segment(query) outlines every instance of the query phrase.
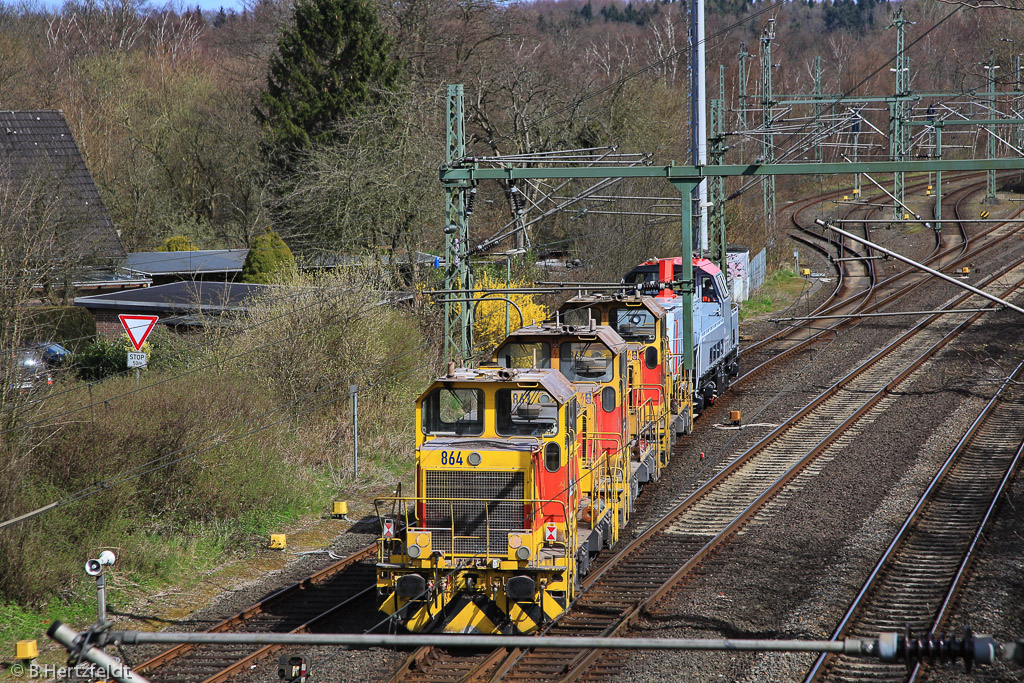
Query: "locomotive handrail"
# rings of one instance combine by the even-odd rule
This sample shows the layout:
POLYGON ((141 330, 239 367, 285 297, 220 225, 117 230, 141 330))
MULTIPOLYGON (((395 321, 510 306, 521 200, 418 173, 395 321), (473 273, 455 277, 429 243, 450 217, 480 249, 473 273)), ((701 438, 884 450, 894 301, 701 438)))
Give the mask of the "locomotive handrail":
MULTIPOLYGON (((412 497, 388 496, 374 499, 375 510, 383 529, 383 520, 391 517, 390 513, 381 510, 382 505, 392 504, 397 507, 400 503, 404 516, 402 528, 395 530, 395 536, 387 537, 382 535, 378 537, 378 557, 381 562, 385 562, 383 542, 398 539, 400 532, 420 531, 424 532, 441 531, 451 532, 451 557, 490 557, 499 555, 505 560, 507 553, 492 553, 490 544, 491 528, 489 503, 508 503, 521 504, 525 506, 540 507, 541 511, 528 513, 533 519, 543 518, 545 507, 552 504, 561 508, 563 520, 566 520, 565 527, 570 530, 567 541, 554 541, 555 545, 570 544, 565 546, 575 548, 576 536, 575 525, 568 524, 569 516, 569 504, 555 499, 525 498, 482 498, 412 497), (455 503, 483 503, 485 511, 485 549, 483 553, 456 552, 455 538, 472 539, 480 536, 456 535, 454 509, 455 503), (450 511, 450 523, 446 526, 417 526, 410 524, 408 512, 410 507, 414 509, 421 503, 425 504, 429 502, 440 502, 447 503, 450 511)), ((534 534, 536 528, 527 528, 525 518, 523 530, 534 534)), ((538 552, 535 564, 542 564, 538 552)), ((503 531, 514 532, 520 529, 509 529, 503 531)), ((552 560, 551 565, 556 566, 552 560)))

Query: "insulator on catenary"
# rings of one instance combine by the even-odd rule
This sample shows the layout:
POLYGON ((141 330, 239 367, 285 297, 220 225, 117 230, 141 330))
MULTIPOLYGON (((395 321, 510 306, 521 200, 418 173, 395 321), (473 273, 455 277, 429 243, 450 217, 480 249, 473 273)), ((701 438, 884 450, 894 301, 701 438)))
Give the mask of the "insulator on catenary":
POLYGON ((470 189, 467 199, 464 213, 467 218, 473 213, 477 194, 477 190, 475 187, 470 189))
POLYGON ((994 658, 994 652, 990 652, 992 640, 987 637, 977 637, 973 635, 969 626, 965 627, 962 637, 943 633, 922 633, 912 634, 908 624, 902 638, 897 637, 895 656, 904 660, 908 667, 923 661, 933 661, 946 662, 961 659, 964 663, 966 671, 969 672, 975 662, 989 664, 994 658))
POLYGON ((522 193, 514 184, 510 189, 510 196, 514 212, 518 215, 522 215, 525 210, 525 198, 522 193))

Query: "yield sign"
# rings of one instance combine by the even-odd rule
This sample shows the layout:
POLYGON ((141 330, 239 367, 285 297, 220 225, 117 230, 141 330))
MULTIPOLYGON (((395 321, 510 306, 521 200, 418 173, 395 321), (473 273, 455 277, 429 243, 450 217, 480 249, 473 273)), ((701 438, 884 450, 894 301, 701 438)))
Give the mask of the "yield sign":
POLYGON ((136 351, 140 351, 142 346, 158 320, 158 316, 154 315, 134 315, 120 314, 119 318, 131 341, 136 351))

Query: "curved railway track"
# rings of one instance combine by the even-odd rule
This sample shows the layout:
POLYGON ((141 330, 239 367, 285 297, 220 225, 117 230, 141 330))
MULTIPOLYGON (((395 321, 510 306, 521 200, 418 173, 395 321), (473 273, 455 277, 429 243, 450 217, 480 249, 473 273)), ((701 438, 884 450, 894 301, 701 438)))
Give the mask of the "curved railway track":
MULTIPOLYGON (((207 630, 211 633, 234 632, 298 633, 312 630, 355 602, 372 594, 375 586, 376 545, 370 545, 275 593, 207 630)), ((162 683, 212 683, 225 680, 274 652, 277 648, 240 645, 205 645, 179 645, 136 666, 138 672, 162 683)))
MULTIPOLYGON (((210 632, 238 631, 249 632, 298 632, 316 630, 320 624, 336 619, 341 610, 372 594, 374 586, 374 548, 370 546, 269 597, 211 628, 210 632)), ((178 681, 192 683, 223 681, 271 654, 276 648, 192 646, 179 646, 143 663, 137 669, 157 681, 178 681)), ((641 559, 639 569, 613 570, 614 562, 592 574, 586 586, 593 586, 592 598, 582 597, 577 609, 554 627, 559 634, 608 632, 609 605, 619 605, 619 616, 611 621, 625 624, 640 611, 636 604, 621 604, 624 587, 652 586, 660 580, 641 559), (595 585, 607 572, 607 584, 595 585), (615 571, 625 571, 616 579, 615 571)), ((405 664, 401 678, 411 680, 483 680, 505 676, 505 680, 534 680, 522 672, 535 665, 550 669, 536 660, 536 652, 525 655, 521 664, 517 657, 498 651, 481 655, 455 655, 434 650, 423 650, 413 654, 405 664), (435 670, 439 665, 446 669, 439 677, 416 678, 419 673, 435 670)), ((841 292, 842 277, 832 296, 819 310, 833 311, 844 305, 855 305, 861 311, 871 298, 871 289, 848 293, 838 304, 834 301, 841 292)), ((963 231, 961 242, 943 248, 939 239, 929 259, 933 262, 961 248, 960 259, 976 255, 977 251, 966 252, 967 236, 963 231)), ((839 269, 848 273, 845 279, 864 278, 873 283, 871 261, 839 269)), ((699 533, 667 541, 670 545, 689 544, 691 554, 702 549, 699 533)), ((841 253, 858 253, 831 238, 815 235, 841 253)), ((571 660, 579 671, 583 655, 565 652, 560 666, 571 660)), ((883 280, 881 284, 894 282, 907 275, 907 270, 883 280)), ((891 302, 898 295, 893 294, 872 306, 876 308, 891 302)), ((811 343, 813 338, 791 345, 794 350, 811 343)), ((807 208, 824 199, 820 197, 805 204, 807 208)), ((972 191, 969 187, 958 190, 968 195, 972 191)), ((812 240, 801 238, 817 249, 812 240)), ((903 287, 907 290, 918 284, 903 287)))
MULTIPOLYGON (((873 281, 870 287, 855 291, 835 302, 842 290, 838 286, 832 297, 808 315, 851 315, 886 311, 899 300, 932 280, 931 276, 908 268, 878 282, 873 281)), ((954 207, 961 235, 960 239, 945 246, 937 239, 935 249, 922 262, 934 268, 942 269, 957 268, 992 250, 1020 231, 1021 227, 1008 227, 1004 224, 996 224, 975 236, 971 247, 962 218, 961 206, 969 197, 983 188, 983 183, 973 183, 956 191, 954 207)), ((810 329, 802 327, 785 328, 745 348, 744 353, 748 358, 753 350, 779 343, 783 344, 782 348, 773 352, 767 359, 743 373, 734 383, 739 383, 756 375, 785 357, 807 348, 817 341, 833 338, 836 333, 859 323, 857 317, 838 320, 819 328, 810 329)), ((794 213, 794 222, 804 232, 815 234, 813 230, 801 226, 794 213)), ((1019 216, 1024 210, 1022 205, 1009 218, 1019 216)), ((832 240, 832 244, 839 245, 841 249, 849 249, 832 240)), ((840 268, 840 279, 845 275, 840 268)))
MULTIPOLYGON (((806 468, 820 466, 817 460, 873 410, 884 410, 891 393, 982 314, 962 314, 928 317, 805 406, 796 415, 729 464, 672 511, 586 579, 582 596, 563 617, 545 630, 545 635, 618 635, 742 527, 806 468)), ((402 681, 481 680, 525 681, 613 679, 621 676, 625 657, 613 652, 557 650, 459 655, 458 668, 450 668, 450 653, 427 648, 414 654, 394 677, 402 681)), ((1015 273, 1013 285, 1003 288, 1007 293, 1024 285, 1024 258, 1005 271, 1015 273)), ((966 293, 946 305, 954 308, 973 297, 966 293)))

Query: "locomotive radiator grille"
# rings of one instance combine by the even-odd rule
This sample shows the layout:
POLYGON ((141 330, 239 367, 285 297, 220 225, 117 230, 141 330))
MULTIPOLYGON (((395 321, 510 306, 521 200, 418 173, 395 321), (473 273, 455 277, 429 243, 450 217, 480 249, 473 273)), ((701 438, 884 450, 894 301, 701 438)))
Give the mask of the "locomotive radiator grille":
POLYGON ((432 531, 432 548, 448 554, 462 555, 507 554, 507 531, 524 528, 524 472, 490 472, 426 471, 425 475, 426 495, 424 526, 432 531), (455 533, 454 549, 452 535, 453 528, 455 533), (468 498, 487 499, 483 500, 464 500, 468 498))

